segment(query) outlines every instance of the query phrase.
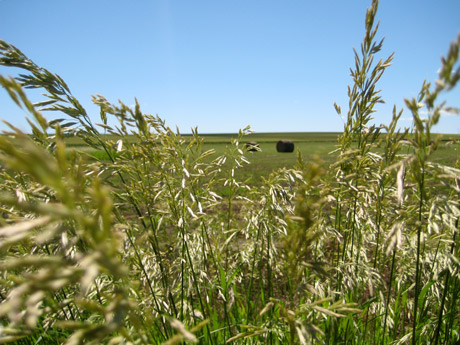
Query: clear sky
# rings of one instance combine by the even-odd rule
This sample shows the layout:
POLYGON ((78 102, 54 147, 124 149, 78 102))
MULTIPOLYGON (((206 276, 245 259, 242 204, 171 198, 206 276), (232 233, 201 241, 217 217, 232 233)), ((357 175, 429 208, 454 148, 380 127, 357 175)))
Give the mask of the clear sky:
MULTIPOLYGON (((98 123, 99 110, 91 103, 91 95, 100 94, 112 102, 119 100, 131 106, 136 96, 144 113, 157 114, 171 127, 178 126, 183 133, 190 132, 190 128, 197 126, 200 133, 230 133, 249 125, 257 132, 280 132, 341 131, 344 123, 334 110, 334 102, 341 106, 343 114, 348 110, 347 87, 351 82, 349 69, 354 63, 353 47, 359 48, 364 32, 365 12, 371 1, 357 0, 194 0, 0 0, 0 38, 16 46, 38 64, 63 77, 73 93, 98 123)), ((416 96, 424 80, 435 81, 441 56, 446 54, 449 44, 460 31, 460 0, 381 0, 377 17, 381 22, 378 37, 386 37, 381 59, 395 51, 394 63, 385 73, 379 85, 386 104, 379 107, 375 117, 375 124, 389 123, 393 106, 404 107, 403 99, 416 96)), ((0 90, 0 117, 27 131, 25 114, 14 106, 4 90, 0 90)), ((436 129, 440 133, 460 133, 460 117, 446 115, 436 129)), ((448 96, 451 105, 460 106, 460 86, 448 96)), ((410 112, 405 110, 400 126, 411 127, 410 112)), ((15 70, 2 67, 0 73, 14 76, 15 70)), ((42 99, 32 94, 33 101, 42 99)))

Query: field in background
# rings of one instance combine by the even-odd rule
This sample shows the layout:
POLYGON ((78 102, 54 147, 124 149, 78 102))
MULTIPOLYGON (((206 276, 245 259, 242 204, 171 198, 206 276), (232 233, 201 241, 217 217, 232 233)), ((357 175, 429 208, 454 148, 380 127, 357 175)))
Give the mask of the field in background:
MULTIPOLYGON (((306 162, 317 158, 326 163, 332 163, 337 155, 333 152, 338 145, 337 138, 342 133, 327 132, 289 132, 287 133, 253 133, 246 137, 244 142, 254 141, 260 144, 261 152, 248 152, 246 156, 252 164, 243 166, 238 172, 240 179, 245 181, 249 184, 259 185, 262 181, 261 177, 266 177, 273 171, 280 168, 292 168, 297 162, 297 155, 298 149, 306 162), (292 140, 296 146, 293 153, 279 153, 276 149, 276 143, 280 140, 292 140)), ((459 156, 460 144, 460 134, 443 134, 440 146, 434 155, 433 161, 453 166, 459 156)), ((216 158, 224 153, 231 140, 237 138, 237 134, 199 134, 204 140, 204 150, 214 149, 215 153, 211 158, 216 158)), ((106 159, 107 155, 103 151, 96 152, 88 146, 78 137, 66 138, 67 146, 78 150, 85 151, 100 159, 106 159)), ((124 140, 132 143, 137 142, 136 137, 132 136, 124 140)), ((107 135, 115 143, 119 138, 112 135, 107 135)), ((192 136, 183 134, 186 139, 192 136)))
MULTIPOLYGON (((248 152, 247 156, 251 164, 244 166, 239 172, 241 180, 246 180, 248 184, 254 184, 259 185, 262 181, 262 177, 267 177, 273 171, 280 168, 292 168, 297 162, 297 152, 300 151, 304 160, 307 161, 311 160, 316 156, 322 160, 330 162, 334 160, 335 155, 329 153, 335 150, 339 133, 306 133, 254 133, 245 138, 245 142, 254 141, 260 145, 261 152, 248 152), (293 153, 281 153, 276 151, 276 145, 279 140, 290 140, 294 142, 295 148, 293 153)), ((227 146, 230 142, 231 138, 236 138, 237 134, 219 134, 217 135, 203 135, 206 145, 216 150, 216 156, 223 154, 227 146)))

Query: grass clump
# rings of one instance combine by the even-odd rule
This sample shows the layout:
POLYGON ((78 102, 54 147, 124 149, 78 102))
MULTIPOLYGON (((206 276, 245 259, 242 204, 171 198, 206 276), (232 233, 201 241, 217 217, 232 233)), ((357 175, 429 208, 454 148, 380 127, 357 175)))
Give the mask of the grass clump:
POLYGON ((349 105, 344 130, 337 143, 335 162, 305 161, 299 151, 296 167, 276 169, 255 185, 245 183, 244 171, 253 156, 245 149, 249 127, 239 132, 224 149, 210 151, 196 131, 188 138, 169 128, 159 117, 143 114, 139 106, 113 105, 100 95, 92 99, 99 106, 101 123, 95 125, 60 77, 35 64, 12 45, 0 40, 0 64, 24 69, 25 73, 15 78, 0 77, 0 82, 16 104, 29 112, 32 135, 26 135, 11 125, 0 137, 0 224, 0 342, 22 344, 174 344, 185 343, 218 344, 451 344, 459 341, 460 315, 458 308, 460 293, 458 221, 460 214, 458 195, 460 176, 459 163, 446 166, 433 158, 442 140, 431 131, 444 111, 459 112, 436 100, 454 87, 460 78, 458 63, 460 36, 451 46, 434 87, 424 83, 418 98, 405 101, 415 123, 413 132, 397 129, 402 110, 394 109, 392 123, 378 127, 370 125, 377 104, 383 102, 376 85, 393 56, 375 62, 384 40, 377 40, 377 1, 373 1, 366 15, 366 33, 352 73, 353 84, 349 89, 349 105), (43 88, 45 100, 32 105, 23 88, 43 88), (98 155, 91 156, 73 146, 75 135, 98 155), (59 111, 65 118, 50 122, 41 114, 46 111, 59 111), (420 116, 422 106, 429 114, 428 119, 420 116), (118 125, 108 126, 110 116, 118 125))

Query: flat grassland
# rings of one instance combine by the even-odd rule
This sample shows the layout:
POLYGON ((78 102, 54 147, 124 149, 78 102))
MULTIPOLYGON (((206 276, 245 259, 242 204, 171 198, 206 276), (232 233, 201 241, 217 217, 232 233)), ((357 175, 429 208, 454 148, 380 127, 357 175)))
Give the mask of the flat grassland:
MULTIPOLYGON (((262 150, 257 152, 247 152, 246 156, 251 164, 243 166, 238 172, 238 179, 250 184, 259 185, 262 181, 262 177, 266 178, 271 172, 280 168, 291 168, 296 165, 299 151, 305 163, 314 159, 324 162, 327 165, 334 162, 337 155, 334 152, 338 144, 338 138, 341 133, 333 132, 288 132, 284 133, 253 133, 243 138, 241 145, 242 150, 246 142, 257 142, 262 150), (276 151, 276 143, 280 140, 289 140, 294 142, 295 148, 293 153, 281 153, 276 151)), ((459 157, 460 147, 460 134, 444 134, 435 154, 432 158, 434 162, 454 166, 459 157)), ((211 158, 216 158, 224 153, 232 139, 236 139, 238 134, 199 134, 204 140, 203 150, 215 149, 215 154, 211 158)), ((78 137, 66 138, 67 146, 83 151, 87 151, 93 156, 100 159, 106 159, 105 152, 91 151, 87 145, 78 137)), ((401 153, 410 153, 410 147, 406 144, 401 153)), ((138 141, 134 135, 127 139, 133 143, 138 141)), ((110 138, 114 143, 119 139, 115 136, 110 134, 110 138)), ((182 136, 186 139, 192 137, 184 133, 182 136)), ((382 134, 382 141, 386 134, 382 134)))

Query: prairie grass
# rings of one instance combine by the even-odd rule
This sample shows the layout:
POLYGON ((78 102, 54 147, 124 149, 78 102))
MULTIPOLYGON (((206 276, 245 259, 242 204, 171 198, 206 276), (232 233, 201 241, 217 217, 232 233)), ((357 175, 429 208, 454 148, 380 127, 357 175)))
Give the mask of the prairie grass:
POLYGON ((460 341, 459 206, 460 161, 450 158, 443 161, 445 147, 455 147, 459 143, 445 143, 431 131, 444 111, 459 112, 436 100, 441 95, 443 100, 460 78, 458 62, 460 35, 441 62, 439 79, 433 86, 425 82, 418 98, 405 100, 414 120, 413 132, 397 129, 402 110, 394 109, 392 123, 378 127, 370 125, 377 104, 383 102, 376 86, 382 74, 391 64, 392 56, 377 60, 383 41, 377 39, 377 1, 373 0, 365 19, 366 32, 354 66, 344 129, 333 149, 333 160, 307 159, 299 152, 294 163, 272 168, 268 174, 257 173, 261 181, 250 181, 245 171, 259 158, 272 160, 267 141, 259 140, 266 157, 245 151, 244 143, 253 140, 247 127, 224 144, 216 135, 211 149, 196 131, 188 137, 170 129, 160 118, 142 113, 139 105, 111 104, 102 96, 95 96, 92 101, 100 107, 100 124, 95 124, 61 78, 37 65, 14 46, 0 40, 0 64, 24 70, 17 79, 0 76, 0 83, 15 102, 29 113, 31 134, 25 134, 12 126, 0 136, 0 272, 0 343, 25 344, 301 344, 453 344, 460 341), (32 105, 24 92, 29 87, 43 90, 44 101, 32 105), (43 114, 50 111, 62 113, 62 120, 47 121, 43 114), (102 156, 90 155, 79 148, 81 142, 102 156), (420 118, 421 107, 430 117, 420 118), (110 116, 118 125, 108 126, 110 116))

